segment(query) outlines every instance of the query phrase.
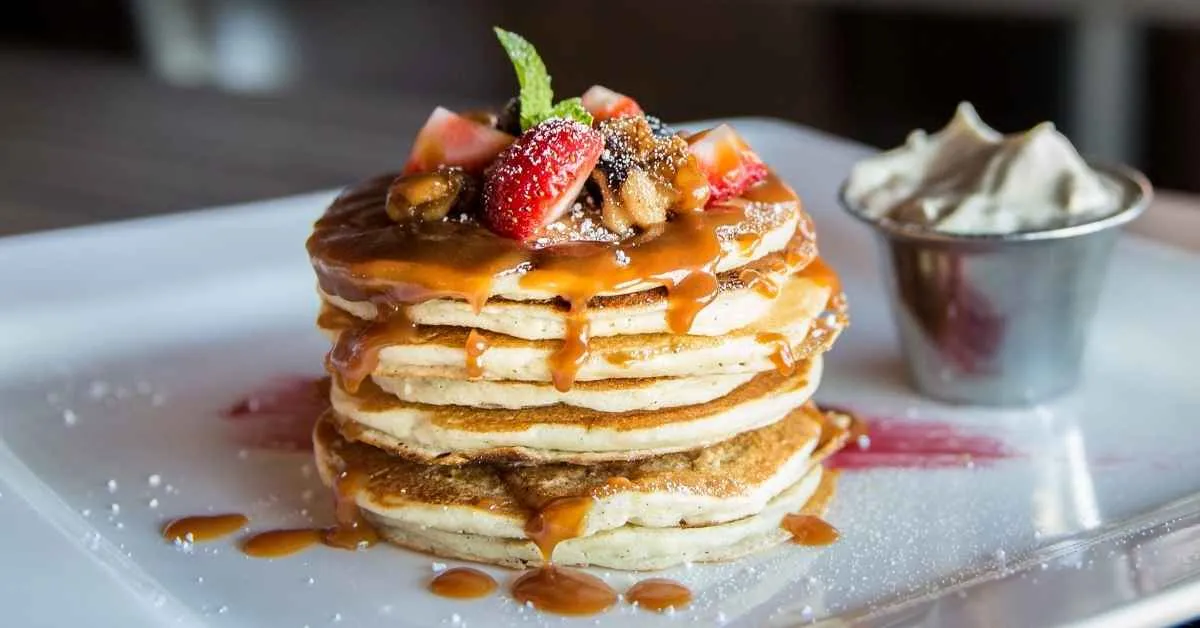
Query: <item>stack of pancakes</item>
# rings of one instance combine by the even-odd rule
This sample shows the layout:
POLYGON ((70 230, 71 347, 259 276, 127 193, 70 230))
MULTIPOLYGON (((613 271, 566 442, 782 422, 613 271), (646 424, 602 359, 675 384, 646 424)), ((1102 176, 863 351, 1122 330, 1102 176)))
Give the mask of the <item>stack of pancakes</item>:
POLYGON ((789 539, 781 523, 788 513, 819 514, 833 492, 833 477, 819 463, 847 440, 846 417, 820 411, 809 401, 821 378, 822 356, 847 322, 837 278, 817 256, 814 230, 793 192, 773 175, 741 196, 703 214, 684 216, 632 241, 587 240, 586 216, 566 219, 564 245, 536 247, 501 240, 466 220, 397 228, 385 215, 387 177, 345 191, 317 224, 308 246, 324 301, 318 325, 335 342, 327 362, 332 373, 331 410, 318 424, 314 437, 321 476, 388 541, 437 555, 507 565, 595 565, 624 569, 655 569, 682 562, 727 560, 789 539))

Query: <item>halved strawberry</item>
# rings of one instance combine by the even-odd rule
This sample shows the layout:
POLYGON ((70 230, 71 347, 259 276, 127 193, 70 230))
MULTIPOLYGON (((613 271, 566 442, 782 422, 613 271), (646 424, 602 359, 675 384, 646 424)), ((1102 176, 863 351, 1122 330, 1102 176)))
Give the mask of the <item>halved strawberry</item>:
POLYGON ((742 138, 729 125, 723 124, 692 136, 688 140, 689 150, 696 158, 698 164, 708 180, 712 192, 708 204, 738 196, 755 183, 765 178, 768 173, 767 167, 742 138))
POLYGON ((485 218, 490 228, 499 235, 522 240, 528 239, 541 227, 561 217, 572 205, 596 164, 603 147, 603 138, 599 132, 578 122, 561 118, 551 118, 528 130, 500 154, 488 175, 483 191, 485 218))
POLYGON ((442 107, 436 107, 417 135, 404 174, 430 171, 441 165, 461 167, 468 172, 479 173, 506 147, 515 140, 513 136, 471 119, 457 114, 442 107))
POLYGON ((600 85, 594 85, 582 95, 582 102, 584 106, 597 122, 613 118, 624 116, 641 115, 643 111, 636 101, 627 96, 600 85))

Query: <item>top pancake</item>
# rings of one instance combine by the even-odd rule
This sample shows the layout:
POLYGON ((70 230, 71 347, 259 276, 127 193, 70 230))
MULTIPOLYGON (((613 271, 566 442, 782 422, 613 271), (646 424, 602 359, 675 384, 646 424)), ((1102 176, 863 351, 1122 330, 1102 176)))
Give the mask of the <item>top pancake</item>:
POLYGON ((724 201, 701 212, 678 214, 669 221, 615 241, 571 241, 540 247, 498 236, 471 220, 395 223, 384 210, 390 176, 376 178, 344 191, 316 224, 307 246, 322 291, 345 300, 412 304, 439 298, 459 299, 479 306, 494 296, 512 300, 566 299, 570 301, 589 300, 597 296, 635 293, 679 282, 695 271, 718 273, 732 270, 786 248, 797 232, 812 241, 811 227, 794 192, 773 173, 737 198, 724 201))
MULTIPOLYGON (((742 267, 719 274, 716 297, 696 314, 686 332, 691 335, 716 336, 750 324, 768 311, 774 298, 789 275, 807 265, 817 252, 811 240, 798 239, 793 249, 764 256, 742 267)), ((529 340, 561 339, 566 336, 569 304, 561 299, 516 301, 494 296, 477 311, 467 302, 454 299, 434 299, 410 305, 405 313, 417 325, 473 328, 529 340)), ((671 332, 671 306, 667 288, 659 287, 634 293, 594 297, 588 303, 589 334, 593 337, 671 332)), ((324 302, 359 319, 375 320, 380 308, 370 301, 352 301, 319 290, 324 302)))

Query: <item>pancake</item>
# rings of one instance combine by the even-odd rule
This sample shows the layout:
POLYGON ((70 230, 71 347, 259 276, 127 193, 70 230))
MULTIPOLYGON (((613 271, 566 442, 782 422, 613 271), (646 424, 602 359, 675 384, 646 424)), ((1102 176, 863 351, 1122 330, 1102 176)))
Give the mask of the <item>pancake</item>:
POLYGON ((784 514, 798 511, 816 495, 821 510, 831 488, 816 464, 844 444, 848 433, 844 417, 826 416, 809 403, 775 424, 704 449, 660 456, 649 460, 582 467, 560 464, 525 467, 485 464, 454 467, 404 462, 368 445, 344 440, 326 415, 313 434, 319 469, 327 485, 341 471, 363 476, 353 499, 384 536, 399 544, 447 556, 514 566, 537 564, 542 560, 536 547, 525 538, 524 526, 533 514, 563 496, 592 498, 578 537, 560 543, 552 556, 557 564, 593 564, 625 569, 651 569, 689 560, 725 560, 786 539, 778 525, 784 514))
MULTIPOLYGON (((408 318, 418 325, 474 328, 529 340, 562 339, 567 335, 567 303, 562 300, 520 301, 492 298, 477 313, 467 301, 451 299, 434 299, 408 306, 408 318)), ((750 324, 766 314, 779 287, 797 268, 790 266, 782 253, 774 253, 745 266, 720 274, 717 296, 696 315, 687 331, 690 335, 717 336, 750 324)), ((595 297, 587 304, 591 337, 671 332, 668 291, 662 287, 629 294, 595 297)), ((360 319, 374 320, 379 308, 370 301, 350 301, 318 289, 323 301, 360 319)), ((804 264, 815 254, 815 247, 810 251, 795 253, 804 264)))
POLYGON ((731 374, 682 378, 617 379, 576 383, 569 391, 561 392, 548 383, 509 381, 471 380, 425 377, 372 377, 378 387, 404 401, 433 405, 452 405, 482 408, 499 408, 515 410, 560 404, 604 412, 647 411, 705 403, 723 396, 752 379, 755 373, 735 373, 731 374))
MULTIPOLYGON (((781 544, 793 536, 781 527, 785 515, 797 512, 819 516, 825 512, 823 506, 834 491, 836 474, 816 467, 808 475, 768 503, 763 510, 738 520, 705 527, 653 528, 629 525, 588 536, 564 541, 555 550, 553 563, 560 566, 599 567, 633 571, 659 570, 685 563, 729 561, 781 544)), ((395 524, 368 511, 366 516, 382 537, 399 546, 447 558, 495 564, 515 568, 543 566, 545 562, 536 547, 528 541, 395 524)))
MULTIPOLYGON (((687 377, 734 373, 759 372, 775 368, 780 351, 788 351, 798 359, 824 352, 833 342, 847 321, 843 299, 835 298, 834 287, 825 276, 812 277, 801 271, 784 282, 766 314, 751 324, 719 337, 672 334, 668 333, 613 336, 590 339, 590 349, 574 376, 575 382, 623 378, 687 377)), ((454 327, 420 327, 413 338, 382 339, 374 374, 387 377, 413 376, 467 379, 469 329, 454 327)), ((549 360, 563 343, 555 340, 528 341, 497 334, 483 333, 487 348, 474 359, 480 379, 549 382, 555 376, 549 360)), ((319 325, 335 341, 344 330, 340 327, 349 316, 322 316, 319 325)))
POLYGON ((795 374, 785 376, 773 371, 759 374, 729 394, 702 404, 647 411, 603 412, 558 405, 515 410, 430 405, 402 401, 385 392, 368 379, 354 395, 333 384, 330 397, 336 421, 347 436, 380 447, 405 458, 443 464, 459 464, 474 460, 534 462, 565 461, 583 464, 611 460, 630 460, 701 447, 774 423, 811 398, 819 383, 823 364, 819 356, 798 364, 795 374))
POLYGON ((737 269, 788 247, 798 232, 813 241, 811 223, 794 192, 773 173, 738 198, 730 199, 701 212, 680 214, 677 218, 632 236, 592 240, 585 225, 567 227, 565 241, 531 248, 522 242, 499 237, 473 221, 436 221, 411 224, 400 230, 384 210, 390 175, 370 180, 343 191, 314 226, 307 248, 322 291, 349 301, 372 301, 382 297, 408 303, 446 296, 481 303, 494 296, 516 301, 628 294, 658 288, 668 277, 677 280, 695 270, 718 273, 737 269), (625 256, 613 256, 617 249, 625 256))

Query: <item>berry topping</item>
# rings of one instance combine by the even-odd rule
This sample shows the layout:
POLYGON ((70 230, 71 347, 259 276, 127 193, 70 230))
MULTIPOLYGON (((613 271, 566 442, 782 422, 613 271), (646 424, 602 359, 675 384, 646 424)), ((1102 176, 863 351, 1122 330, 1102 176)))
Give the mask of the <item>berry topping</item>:
POLYGON ((577 121, 560 118, 554 118, 542 122, 525 133, 500 154, 487 176, 483 193, 486 222, 493 231, 502 236, 523 240, 533 237, 541 227, 558 219, 572 206, 600 156, 604 144, 601 133, 577 121))
POLYGON ((507 146, 513 142, 513 136, 438 106, 432 113, 416 137, 409 160, 404 170, 405 174, 431 171, 440 166, 455 166, 472 173, 480 172, 507 146))
POLYGON ((689 149, 708 181, 711 191, 709 204, 740 195, 749 187, 765 178, 768 173, 767 167, 748 145, 730 126, 723 124, 692 136, 688 139, 689 149))
POLYGON ((498 116, 496 124, 496 128, 504 132, 517 136, 521 134, 520 117, 520 99, 514 96, 507 101, 498 116))
POLYGON ((594 85, 585 92, 582 97, 582 104, 597 122, 619 117, 640 115, 644 112, 635 100, 601 85, 594 85))

